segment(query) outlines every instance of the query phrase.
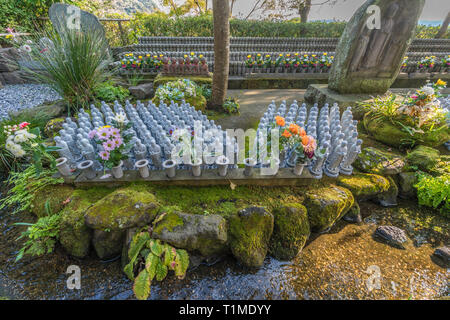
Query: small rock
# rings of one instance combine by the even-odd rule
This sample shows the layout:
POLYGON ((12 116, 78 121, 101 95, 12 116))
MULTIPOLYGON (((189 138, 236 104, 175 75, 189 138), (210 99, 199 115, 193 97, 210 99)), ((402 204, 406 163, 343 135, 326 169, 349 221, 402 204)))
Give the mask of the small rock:
POLYGON ((343 220, 350 223, 361 223, 362 221, 359 204, 355 201, 353 206, 350 209, 347 214, 344 215, 343 220))
POLYGON ((106 260, 114 258, 120 255, 123 248, 123 244, 125 233, 124 231, 114 231, 94 230, 92 241, 93 246, 96 252, 98 257, 102 260, 106 260))
POLYGON ((391 246, 402 249, 406 249, 406 245, 409 241, 409 240, 404 230, 394 226, 378 226, 374 233, 374 237, 375 237, 391 246))
POLYGON ((444 263, 445 267, 449 268, 450 266, 450 249, 447 245, 443 247, 438 248, 434 251, 433 255, 438 258, 444 263))
POLYGON ((274 227, 274 216, 261 207, 250 207, 240 211, 238 214, 231 217, 229 223, 229 231, 230 247, 233 255, 239 262, 248 267, 258 267, 262 266, 268 251, 269 243, 274 227))
POLYGON ((153 83, 146 83, 141 85, 133 86, 129 87, 128 89, 132 95, 138 99, 147 99, 151 97, 153 93, 153 83))
POLYGON ((372 174, 354 174, 350 176, 339 176, 337 180, 337 184, 341 186, 350 190, 355 198, 359 201, 363 201, 371 199, 377 199, 378 196, 388 191, 390 187, 389 179, 378 175, 372 174))
POLYGON ((417 190, 414 186, 417 182, 417 180, 416 173, 412 172, 403 172, 398 175, 398 179, 399 195, 402 198, 406 199, 410 199, 415 198, 417 194, 417 190))
POLYGON ((387 176, 390 185, 388 189, 388 190, 381 194, 377 196, 378 202, 381 206, 388 207, 396 206, 397 204, 398 188, 392 176, 387 176))

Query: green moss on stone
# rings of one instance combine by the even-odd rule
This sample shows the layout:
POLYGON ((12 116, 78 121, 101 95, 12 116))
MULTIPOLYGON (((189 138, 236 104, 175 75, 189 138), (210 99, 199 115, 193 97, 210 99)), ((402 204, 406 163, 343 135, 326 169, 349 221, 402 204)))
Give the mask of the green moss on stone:
POLYGON ((92 231, 85 224, 84 216, 87 209, 98 201, 113 191, 113 190, 106 188, 93 188, 85 190, 83 189, 78 189, 74 191, 70 198, 70 201, 62 211, 60 227, 60 243, 70 255, 79 258, 83 258, 87 256, 89 252, 89 248, 92 237, 92 231))
POLYGON ((368 147, 363 149, 354 163, 353 166, 358 169, 364 172, 382 175, 396 174, 400 173, 405 164, 403 157, 390 152, 380 150, 372 147, 368 147))
POLYGON ((44 131, 45 135, 50 138, 54 137, 62 128, 62 124, 65 122, 65 118, 57 118, 49 120, 45 126, 44 131))
POLYGON ((290 260, 296 257, 305 244, 310 234, 310 228, 306 209, 302 204, 291 203, 277 208, 272 211, 274 218, 274 231, 271 239, 270 250, 271 254, 276 258, 280 260, 290 260))
MULTIPOLYGON (((195 107, 196 110, 199 110, 203 112, 206 110, 207 102, 206 98, 202 95, 198 95, 193 97, 185 98, 185 102, 190 104, 190 105, 195 107)), ((152 100, 152 101, 155 105, 159 106, 160 102, 160 100, 156 95, 152 100)), ((169 105, 172 101, 165 100, 164 102, 169 105)), ((173 101, 176 103, 181 103, 181 101, 173 101)))
POLYGON ((373 174, 354 174, 350 176, 340 176, 337 180, 337 184, 351 191, 355 198, 359 200, 364 200, 371 199, 389 190, 390 185, 389 181, 385 178, 381 176, 373 174))
POLYGON ((411 152, 406 157, 409 165, 414 166, 422 170, 427 172, 431 172, 435 166, 439 163, 440 159, 440 153, 438 150, 425 146, 418 146, 411 152))
POLYGON ((150 193, 140 186, 136 185, 131 186, 118 189, 108 195, 96 203, 87 210, 85 217, 86 224, 93 229, 110 230, 118 230, 147 225, 153 221, 159 211, 159 204, 154 194, 150 193))
POLYGON ((165 76, 161 74, 157 75, 153 82, 155 90, 161 85, 163 85, 167 83, 167 82, 171 82, 176 81, 182 79, 188 79, 195 82, 196 84, 201 85, 205 84, 208 85, 212 85, 212 73, 210 73, 210 76, 191 76, 187 75, 181 76, 165 76))
POLYGON ((64 205, 64 201, 70 198, 75 188, 65 185, 52 185, 39 189, 35 194, 31 206, 32 213, 39 217, 43 217, 47 215, 45 208, 45 204, 48 200, 52 214, 58 213, 62 209, 64 205))
POLYGON ((183 221, 181 217, 178 216, 176 212, 171 209, 165 208, 164 208, 160 211, 164 212, 161 214, 164 215, 161 220, 156 223, 153 230, 153 233, 157 234, 161 234, 161 232, 165 229, 171 232, 172 232, 175 227, 183 225, 183 221))
POLYGON ((304 205, 307 209, 309 223, 312 231, 317 232, 321 232, 329 228, 346 213, 354 205, 354 198, 351 192, 344 188, 332 185, 328 186, 315 189, 309 190, 306 194, 304 205))
POLYGON ((259 207, 252 207, 241 210, 238 215, 230 216, 229 225, 229 233, 228 237, 230 242, 230 248, 235 258, 244 265, 250 267, 261 267, 268 251, 269 241, 273 231, 274 223, 274 217, 263 208, 259 207))

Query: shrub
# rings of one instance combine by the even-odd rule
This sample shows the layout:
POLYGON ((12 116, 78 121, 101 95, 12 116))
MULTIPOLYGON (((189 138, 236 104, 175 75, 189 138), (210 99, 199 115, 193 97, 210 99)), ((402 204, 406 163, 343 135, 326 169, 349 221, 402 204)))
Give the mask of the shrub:
POLYGON ((417 189, 418 200, 420 205, 423 205, 437 209, 446 217, 450 218, 450 175, 443 175, 436 177, 426 174, 421 173, 418 177, 418 182, 415 186, 417 189))
POLYGON ((42 33, 40 37, 45 36, 49 39, 44 43, 36 41, 30 43, 28 49, 29 53, 29 57, 39 65, 39 70, 27 68, 24 69, 34 78, 41 82, 49 84, 68 104, 69 108, 76 108, 88 106, 90 101, 94 98, 94 90, 99 84, 104 82, 110 75, 108 69, 111 59, 107 42, 99 32, 83 33, 67 29, 60 33, 54 31, 42 33))
POLYGON ((107 102, 113 102, 116 100, 122 102, 130 95, 129 90, 120 86, 115 86, 113 82, 112 81, 108 81, 101 84, 94 89, 94 94, 96 99, 101 100, 107 102))
POLYGON ((226 113, 233 114, 239 114, 239 110, 240 106, 236 98, 227 98, 224 103, 223 106, 223 108, 226 113))

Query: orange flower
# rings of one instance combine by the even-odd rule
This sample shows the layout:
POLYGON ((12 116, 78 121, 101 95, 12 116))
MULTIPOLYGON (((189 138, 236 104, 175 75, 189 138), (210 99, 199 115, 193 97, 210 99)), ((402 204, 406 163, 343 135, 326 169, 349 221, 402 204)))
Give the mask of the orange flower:
POLYGON ((299 130, 301 129, 300 126, 299 126, 295 124, 290 124, 289 129, 291 133, 295 135, 299 134, 299 130))
POLYGON ((308 145, 309 140, 309 136, 305 135, 303 136, 302 137, 302 143, 304 146, 308 145))
POLYGON ((306 136, 306 133, 304 129, 300 127, 298 134, 302 137, 306 136))
POLYGON ((285 130, 282 135, 283 136, 287 138, 291 137, 291 133, 287 130, 285 130))
POLYGON ((285 126, 285 120, 284 118, 280 116, 276 116, 275 118, 277 125, 281 126, 285 126))

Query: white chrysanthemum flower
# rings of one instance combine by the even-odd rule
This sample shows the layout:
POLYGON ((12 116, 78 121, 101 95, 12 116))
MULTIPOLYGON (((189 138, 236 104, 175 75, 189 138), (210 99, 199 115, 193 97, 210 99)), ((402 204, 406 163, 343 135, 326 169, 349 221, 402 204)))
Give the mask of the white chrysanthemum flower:
POLYGON ((118 113, 114 118, 115 121, 119 123, 123 123, 127 122, 127 119, 125 114, 123 113, 118 113))
POLYGON ((434 89, 430 87, 429 87, 426 86, 422 87, 421 91, 422 91, 427 95, 433 95, 435 94, 435 90, 434 89))
POLYGON ((18 158, 22 157, 27 153, 21 148, 17 148, 16 150, 12 151, 13 155, 18 158))
POLYGON ((17 143, 27 142, 28 140, 28 136, 25 134, 16 134, 14 138, 14 142, 17 143))

